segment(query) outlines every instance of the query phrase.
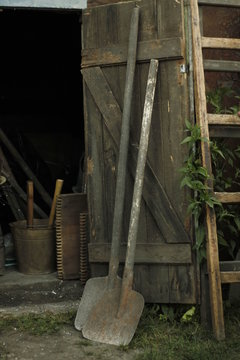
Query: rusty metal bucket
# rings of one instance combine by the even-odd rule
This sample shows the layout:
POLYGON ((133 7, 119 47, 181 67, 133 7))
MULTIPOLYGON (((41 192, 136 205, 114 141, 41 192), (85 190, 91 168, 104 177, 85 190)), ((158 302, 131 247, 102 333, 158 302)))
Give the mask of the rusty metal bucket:
POLYGON ((47 274, 56 271, 56 242, 55 227, 48 227, 48 219, 33 219, 33 227, 27 227, 27 223, 26 220, 17 221, 10 224, 12 234, 15 246, 16 255, 18 270, 25 274, 47 274))

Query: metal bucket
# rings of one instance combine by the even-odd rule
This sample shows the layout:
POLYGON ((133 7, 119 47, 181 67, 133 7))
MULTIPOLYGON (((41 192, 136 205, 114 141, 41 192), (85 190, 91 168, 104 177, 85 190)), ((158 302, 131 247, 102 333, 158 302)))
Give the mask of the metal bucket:
POLYGON ((10 224, 11 230, 13 236, 15 247, 18 270, 25 274, 47 274, 56 271, 56 240, 55 228, 51 227, 48 227, 48 219, 34 219, 33 227, 27 228, 26 220, 17 221, 10 224))

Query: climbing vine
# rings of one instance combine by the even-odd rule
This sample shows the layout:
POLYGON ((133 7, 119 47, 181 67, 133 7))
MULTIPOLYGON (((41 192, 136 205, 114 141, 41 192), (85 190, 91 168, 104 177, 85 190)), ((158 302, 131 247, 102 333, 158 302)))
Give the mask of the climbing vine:
MULTIPOLYGON (((224 192, 229 191, 240 191, 240 167, 239 163, 240 157, 240 145, 234 147, 227 139, 216 139, 210 141, 201 137, 201 131, 199 126, 186 121, 186 129, 187 135, 181 144, 187 144, 188 148, 188 154, 183 166, 180 170, 182 174, 181 188, 186 187, 190 189, 192 195, 189 200, 188 213, 194 215, 195 219, 195 232, 196 238, 195 245, 200 263, 206 256, 205 204, 215 209, 218 233, 217 231, 220 255, 224 259, 234 259, 239 248, 240 242, 240 206, 233 204, 221 204, 210 190, 207 184, 209 179, 212 180, 214 187, 214 191, 224 192), (201 152, 200 147, 202 141, 209 141, 211 151, 213 174, 212 179, 208 173, 206 168, 202 166, 201 152)), ((222 107, 224 96, 232 96, 232 90, 221 88, 207 94, 207 99, 215 113, 219 114, 224 113, 239 114, 239 103, 228 109, 222 107)), ((240 96, 235 96, 239 102, 240 96)))

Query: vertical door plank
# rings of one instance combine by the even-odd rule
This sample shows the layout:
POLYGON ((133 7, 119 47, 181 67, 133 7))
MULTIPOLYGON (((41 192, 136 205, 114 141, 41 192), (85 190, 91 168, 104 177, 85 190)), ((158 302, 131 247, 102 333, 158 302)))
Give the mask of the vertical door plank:
POLYGON ((182 266, 182 265, 175 266, 169 265, 169 303, 176 303, 180 304, 182 303, 189 304, 193 304, 196 302, 195 285, 195 270, 193 265, 186 265, 182 266))
POLYGON ((85 84, 84 86, 85 90, 84 91, 87 100, 85 104, 85 129, 87 136, 87 186, 89 210, 91 228, 90 229, 92 238, 94 242, 102 242, 106 238, 106 234, 105 207, 105 202, 104 175, 104 165, 102 141, 102 117, 97 107, 96 109, 94 102, 90 93, 85 84), (90 112, 92 116, 89 116, 90 112))
POLYGON ((169 0, 167 1, 157 1, 157 15, 158 29, 158 33, 159 37, 165 37, 165 38, 177 36, 183 36, 183 1, 169 0))
POLYGON ((146 303, 152 303, 156 302, 156 299, 161 299, 161 303, 169 303, 169 269, 168 265, 156 265, 135 265, 134 276, 134 288, 139 290, 144 297, 146 303))
MULTIPOLYGON (((188 116, 187 83, 184 74, 180 75, 180 63, 174 60, 161 62, 154 105, 148 155, 148 163, 145 174, 144 197, 141 207, 138 243, 181 242, 190 242, 189 231, 185 231, 184 224, 187 204, 185 192, 179 190, 180 178, 179 169, 182 165, 185 154, 180 144, 184 136, 184 119, 188 116)), ((119 65, 100 69, 111 92, 113 101, 109 101, 110 96, 105 96, 107 107, 101 102, 93 101, 88 105, 98 107, 104 116, 102 120, 101 147, 102 155, 100 161, 104 164, 101 187, 105 193, 102 215, 105 226, 105 232, 101 234, 102 242, 111 242, 112 215, 114 200, 116 169, 118 157, 118 148, 126 71, 126 66, 119 65)), ((163 265, 155 264, 137 264, 134 278, 134 286, 144 295, 146 302, 193 302, 195 297, 194 266, 185 265, 177 266, 170 264, 163 265)), ((83 31, 85 48, 99 48, 118 44, 127 48, 131 13, 136 1, 84 10, 83 21, 83 27, 90 25, 90 29, 83 31), (96 28, 102 30, 97 32, 96 28)), ((143 0, 136 3, 140 6, 140 20, 139 41, 183 36, 183 19, 182 15, 183 5, 182 1, 143 0)), ((121 238, 124 243, 127 239, 128 227, 131 205, 133 185, 133 180, 136 163, 145 93, 149 63, 137 63, 132 110, 129 155, 130 165, 128 170, 123 233, 121 238)), ((94 276, 107 274, 107 265, 93 264, 94 276)), ((95 90, 95 98, 102 94, 102 83, 95 90)), ((95 110, 88 108, 89 116, 96 118, 95 110)))

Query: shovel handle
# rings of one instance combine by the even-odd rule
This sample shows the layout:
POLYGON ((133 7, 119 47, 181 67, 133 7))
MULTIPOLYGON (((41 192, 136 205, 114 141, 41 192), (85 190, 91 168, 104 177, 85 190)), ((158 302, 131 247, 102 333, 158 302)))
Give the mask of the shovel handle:
POLYGON ((137 236, 141 203, 145 166, 146 163, 151 121, 157 77, 158 65, 158 60, 152 59, 150 63, 144 106, 140 140, 136 172, 132 204, 128 237, 128 241, 126 258, 124 270, 120 306, 124 301, 125 294, 130 287, 132 287, 134 262, 135 253, 137 236))
POLYGON ((112 237, 111 254, 109 266, 108 285, 109 288, 113 288, 119 265, 119 256, 121 233, 123 214, 126 180, 126 176, 127 160, 129 140, 130 130, 130 119, 133 89, 136 61, 139 15, 139 7, 135 7, 132 12, 130 27, 128 50, 128 55, 127 64, 125 85, 123 105, 122 123, 121 132, 119 152, 119 156, 117 173, 116 190, 114 209, 112 237))
POLYGON ((33 181, 29 180, 28 182, 27 180, 27 227, 32 227, 33 225, 33 208, 34 196, 34 192, 33 181))
POLYGON ((48 226, 52 226, 53 224, 54 219, 55 215, 55 211, 57 198, 61 192, 63 184, 64 181, 60 179, 57 179, 56 182, 54 195, 53 199, 50 213, 49 218, 48 226))

